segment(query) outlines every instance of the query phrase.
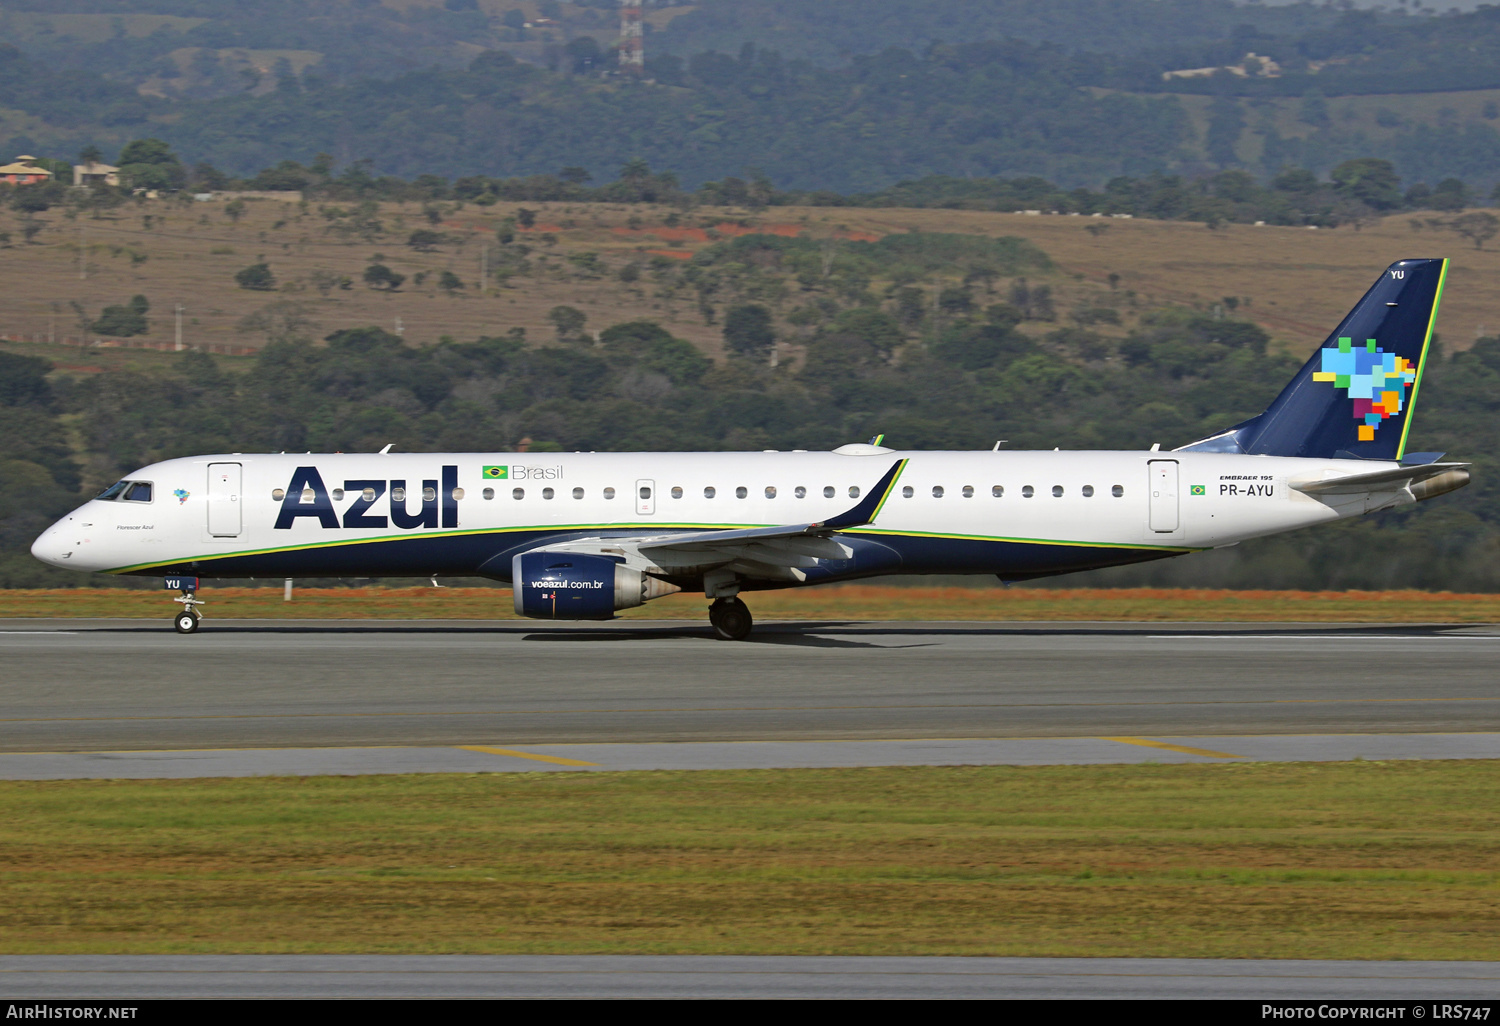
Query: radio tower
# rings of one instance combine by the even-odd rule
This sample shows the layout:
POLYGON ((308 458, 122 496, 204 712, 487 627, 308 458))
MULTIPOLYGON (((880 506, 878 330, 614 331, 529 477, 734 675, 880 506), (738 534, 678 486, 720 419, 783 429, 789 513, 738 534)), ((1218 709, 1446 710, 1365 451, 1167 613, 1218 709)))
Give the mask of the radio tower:
POLYGON ((619 53, 619 62, 622 73, 641 78, 644 74, 644 57, 642 15, 643 0, 620 0, 621 20, 621 41, 619 53))

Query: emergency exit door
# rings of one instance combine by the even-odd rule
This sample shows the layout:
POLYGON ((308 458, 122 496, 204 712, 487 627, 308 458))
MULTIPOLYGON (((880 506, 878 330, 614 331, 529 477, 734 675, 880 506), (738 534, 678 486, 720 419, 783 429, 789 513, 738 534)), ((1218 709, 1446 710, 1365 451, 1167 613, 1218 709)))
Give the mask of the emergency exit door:
POLYGON ((655 505, 655 493, 654 480, 648 479, 644 479, 636 481, 636 515, 654 515, 655 505))
POLYGON ((1149 517, 1151 530, 1160 533, 1173 532, 1179 530, 1179 463, 1173 460, 1149 461, 1149 517))
POLYGON ((208 492, 207 513, 209 534, 214 537, 235 537, 240 534, 242 527, 241 495, 242 465, 238 463, 213 463, 208 466, 208 492))

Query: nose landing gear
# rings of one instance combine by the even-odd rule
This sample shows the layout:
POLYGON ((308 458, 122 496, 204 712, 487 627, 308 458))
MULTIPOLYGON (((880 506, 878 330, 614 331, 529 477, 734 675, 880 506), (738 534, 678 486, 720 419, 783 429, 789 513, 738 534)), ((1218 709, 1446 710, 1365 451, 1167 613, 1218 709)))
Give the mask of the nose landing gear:
POLYGON ((192 634, 198 630, 201 617, 195 607, 206 603, 197 597, 198 578, 172 577, 163 579, 166 590, 177 590, 182 593, 175 601, 183 604, 183 609, 173 617, 175 631, 180 634, 192 634))
POLYGON ((716 599, 710 606, 709 617, 718 637, 724 640, 743 640, 750 634, 753 626, 753 619, 749 610, 742 600, 736 596, 716 599))

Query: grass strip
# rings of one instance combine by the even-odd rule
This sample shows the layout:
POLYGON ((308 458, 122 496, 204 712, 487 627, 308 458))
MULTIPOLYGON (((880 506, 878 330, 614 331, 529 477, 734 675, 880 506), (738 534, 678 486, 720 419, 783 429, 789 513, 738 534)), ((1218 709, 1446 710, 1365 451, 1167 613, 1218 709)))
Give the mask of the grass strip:
POLYGON ((0 949, 8 953, 159 952, 784 953, 1475 959, 1500 957, 1500 761, 1364 763, 902 768, 616 773, 560 773, 0 783, 0 949))
MULTIPOLYGON (((1500 594, 1465 594, 1406 590, 1375 592, 1238 591, 1211 589, 1082 589, 840 586, 752 593, 745 597, 758 619, 829 620, 1104 621, 1500 622, 1500 594)), ((296 588, 293 601, 284 602, 280 588, 210 587, 204 589, 205 614, 212 618, 515 619, 510 590, 496 588, 296 588)), ((0 590, 0 617, 88 617, 169 618, 177 606, 163 592, 101 588, 79 589, 0 590)), ((706 603, 701 595, 675 595, 620 614, 623 619, 706 619, 706 603)))

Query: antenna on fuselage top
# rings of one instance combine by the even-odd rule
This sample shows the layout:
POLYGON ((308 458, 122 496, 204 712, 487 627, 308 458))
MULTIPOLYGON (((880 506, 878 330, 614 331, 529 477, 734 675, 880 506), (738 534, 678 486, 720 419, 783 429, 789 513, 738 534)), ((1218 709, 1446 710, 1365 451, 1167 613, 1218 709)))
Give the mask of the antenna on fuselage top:
POLYGON ((997 440, 992 448, 992 452, 997 452, 1003 444, 1007 444, 1008 440, 997 440))
POLYGON ((389 443, 385 446, 379 450, 378 454, 389 454, 393 446, 393 443, 389 443))

